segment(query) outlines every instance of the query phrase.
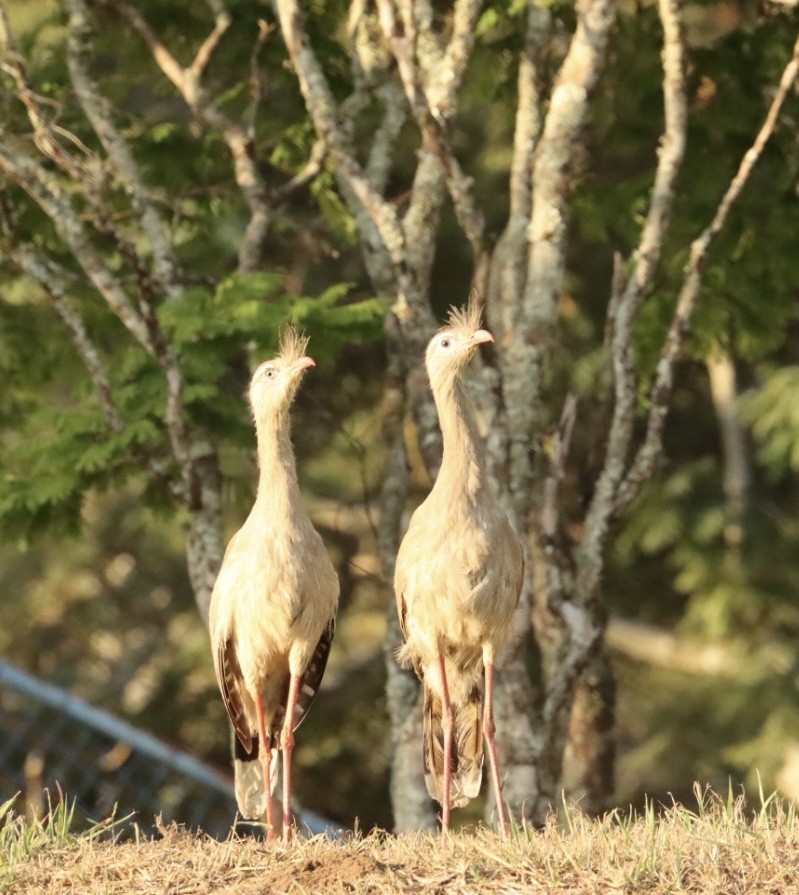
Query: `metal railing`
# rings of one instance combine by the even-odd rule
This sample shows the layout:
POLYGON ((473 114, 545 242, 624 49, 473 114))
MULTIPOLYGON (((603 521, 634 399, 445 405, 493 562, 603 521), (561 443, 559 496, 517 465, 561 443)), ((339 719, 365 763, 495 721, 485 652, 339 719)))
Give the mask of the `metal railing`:
MULTIPOLYGON (((145 830, 153 828, 156 815, 219 838, 227 836, 237 817, 232 780, 211 766, 67 692, 0 660, 0 804, 19 793, 20 807, 32 814, 46 809, 46 800, 61 792, 75 805, 77 817, 90 821, 129 817, 145 830)), ((314 833, 329 830, 330 824, 310 813, 302 812, 301 825, 314 833)))

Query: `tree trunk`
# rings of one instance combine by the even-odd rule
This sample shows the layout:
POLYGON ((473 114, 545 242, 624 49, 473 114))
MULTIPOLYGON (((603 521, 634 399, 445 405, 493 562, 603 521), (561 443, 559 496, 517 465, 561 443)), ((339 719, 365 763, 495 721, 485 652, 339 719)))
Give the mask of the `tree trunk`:
POLYGON ((187 510, 188 526, 186 545, 187 567, 197 606, 204 623, 208 625, 209 606, 213 587, 225 552, 222 506, 222 478, 216 449, 207 440, 200 444, 192 460, 192 477, 194 494, 189 495, 189 505, 187 510))
POLYGON ((584 673, 575 695, 568 735, 568 741, 564 758, 563 787, 569 801, 591 816, 599 816, 609 807, 615 784, 615 716, 616 680, 604 645, 593 659, 584 673))
POLYGON ((383 417, 382 434, 386 452, 383 483, 380 500, 380 520, 378 530, 378 549, 384 576, 389 586, 389 602, 384 646, 387 675, 386 696, 390 720, 392 749, 390 790, 395 832, 408 832, 419 829, 435 829, 436 821, 424 779, 422 743, 419 734, 422 723, 420 686, 413 672, 398 665, 396 655, 403 641, 392 596, 395 563, 405 511, 408 491, 408 473, 404 434, 407 383, 399 321, 391 314, 386 321, 388 364, 383 401, 383 417))
POLYGON ((743 539, 742 518, 746 508, 750 478, 746 433, 736 406, 737 390, 735 365, 727 353, 708 357, 706 363, 711 389, 711 394, 720 430, 723 464, 723 485, 726 501, 726 521, 724 534, 727 547, 739 548, 743 539))

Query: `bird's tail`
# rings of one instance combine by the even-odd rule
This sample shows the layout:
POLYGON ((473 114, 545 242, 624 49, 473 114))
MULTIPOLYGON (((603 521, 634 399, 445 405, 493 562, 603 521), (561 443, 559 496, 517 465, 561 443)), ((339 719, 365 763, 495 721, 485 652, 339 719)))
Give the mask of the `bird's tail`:
MULTIPOLYGON (((234 789, 239 811, 244 819, 262 819, 266 812, 266 801, 261 763, 259 755, 259 738, 254 736, 251 753, 247 752, 234 733, 234 789)), ((279 762, 279 750, 273 747, 270 768, 270 790, 274 792, 277 782, 279 762)))
MULTIPOLYGON (((454 721, 451 803, 452 807, 462 807, 479 794, 482 777, 483 751, 482 718, 482 697, 479 685, 475 685, 464 701, 453 705, 454 721)), ((443 803, 444 777, 444 737, 442 720, 443 706, 441 699, 425 686, 424 697, 424 761, 425 779, 429 795, 439 803, 443 803)))

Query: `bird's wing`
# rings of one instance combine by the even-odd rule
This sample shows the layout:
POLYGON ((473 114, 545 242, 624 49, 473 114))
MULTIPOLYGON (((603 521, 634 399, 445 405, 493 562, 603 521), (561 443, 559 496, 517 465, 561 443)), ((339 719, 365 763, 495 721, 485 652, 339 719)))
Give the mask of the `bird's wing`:
MULTIPOLYGON (((302 678, 302 683, 295 710, 294 731, 299 726, 315 698, 321 683, 326 666, 335 629, 335 615, 328 622, 310 659, 302 678)), ((288 698, 289 681, 287 677, 279 708, 272 722, 272 730, 280 730, 284 722, 288 698)))
POLYGON ((249 755, 253 749, 253 738, 245 717, 241 688, 242 676, 235 648, 233 636, 221 640, 218 646, 216 668, 218 681, 226 709, 238 739, 249 755))
POLYGON ((398 592, 396 596, 397 600, 398 614, 399 623, 401 632, 404 639, 407 640, 407 630, 406 626, 407 618, 407 604, 405 598, 404 593, 398 592))

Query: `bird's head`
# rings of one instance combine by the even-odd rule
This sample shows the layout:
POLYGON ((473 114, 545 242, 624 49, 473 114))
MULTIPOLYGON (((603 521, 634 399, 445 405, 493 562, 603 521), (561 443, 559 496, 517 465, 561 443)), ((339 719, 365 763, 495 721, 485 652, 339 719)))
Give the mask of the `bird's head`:
POLYGON ((458 377, 469 363, 480 344, 494 341, 493 337, 487 330, 480 328, 481 318, 480 309, 471 301, 466 308, 451 308, 446 323, 431 339, 426 350, 426 367, 433 386, 458 377))
POLYGON ((275 414, 287 409, 291 404, 304 372, 315 365, 314 360, 305 354, 308 342, 308 338, 297 333, 293 326, 289 324, 281 335, 278 355, 260 364, 255 371, 252 377, 249 390, 250 401, 256 420, 275 414))

